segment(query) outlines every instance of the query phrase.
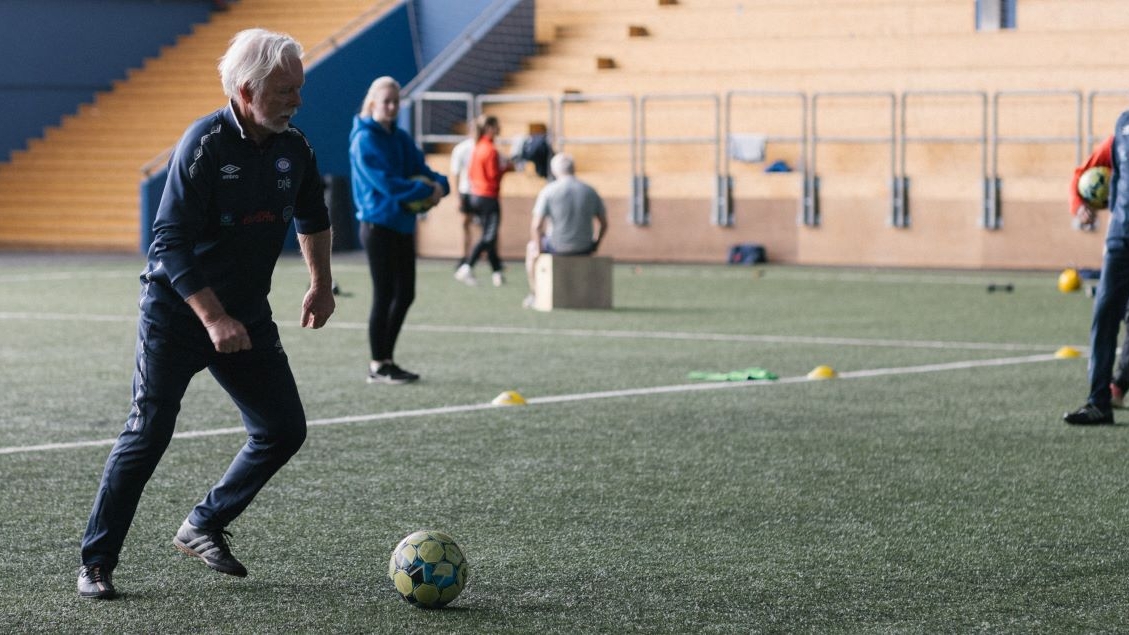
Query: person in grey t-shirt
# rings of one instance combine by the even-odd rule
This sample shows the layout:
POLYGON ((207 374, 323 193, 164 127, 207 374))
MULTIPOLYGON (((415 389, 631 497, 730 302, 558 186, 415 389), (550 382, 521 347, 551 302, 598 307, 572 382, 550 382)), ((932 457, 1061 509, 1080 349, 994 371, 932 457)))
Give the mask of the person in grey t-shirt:
POLYGON ((562 255, 592 255, 606 235, 608 225, 604 203, 594 188, 575 177, 574 159, 567 153, 558 153, 550 160, 550 169, 556 180, 546 185, 539 193, 533 208, 530 237, 526 253, 526 270, 530 293, 523 302, 523 306, 531 308, 536 294, 534 274, 534 265, 538 256, 543 253, 562 255))

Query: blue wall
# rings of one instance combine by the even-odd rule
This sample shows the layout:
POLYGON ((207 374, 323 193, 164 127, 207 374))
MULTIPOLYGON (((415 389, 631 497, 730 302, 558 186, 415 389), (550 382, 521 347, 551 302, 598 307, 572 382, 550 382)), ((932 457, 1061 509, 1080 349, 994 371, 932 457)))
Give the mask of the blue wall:
POLYGON ((487 0, 463 0, 459 2, 451 2, 451 0, 416 0, 416 14, 419 31, 423 36, 420 43, 423 65, 427 65, 437 58, 449 44, 457 39, 474 19, 478 17, 491 2, 487 0))
MULTIPOLYGON (((372 80, 383 75, 390 75, 405 85, 421 71, 420 63, 425 65, 435 60, 453 42, 459 39, 470 23, 498 0, 462 0, 453 4, 450 0, 407 0, 373 25, 342 45, 330 56, 306 69, 306 84, 302 91, 303 105, 294 122, 307 135, 317 155, 320 171, 329 178, 349 179, 348 135, 355 115, 372 80), (413 37, 413 17, 417 30, 413 37)), ((146 249, 151 241, 151 227, 166 177, 164 170, 151 177, 141 188, 142 250, 146 249)), ((354 222, 348 227, 336 229, 344 249, 356 247, 354 222)), ((529 52, 533 50, 532 20, 528 19, 529 52)), ((406 112, 401 112, 401 126, 410 129, 406 112)), ((510 60, 509 65, 516 68, 521 60, 510 60)), ((296 240, 292 237, 287 246, 296 247, 296 240)), ((307 49, 318 43, 302 42, 307 49)), ((473 90, 468 84, 461 90, 473 90)), ((498 83, 484 88, 495 88, 498 83)))
POLYGON ((28 139, 41 136, 45 127, 58 124, 63 116, 74 112, 81 103, 91 101, 95 92, 110 89, 112 81, 126 77, 126 69, 140 66, 145 58, 157 55, 162 46, 173 43, 178 35, 189 32, 192 24, 208 20, 212 6, 211 0, 1 0, 0 5, 0 59, 6 60, 0 67, 0 102, 5 123, 0 129, 0 162, 9 160, 12 151, 25 148, 28 139))
POLYGON ((307 69, 305 86, 302 91, 303 105, 294 122, 307 135, 318 157, 319 167, 323 174, 347 175, 349 171, 348 152, 348 139, 353 117, 358 111, 369 86, 375 78, 388 74, 404 85, 418 72, 414 55, 407 7, 403 4, 361 35, 346 43, 333 54, 307 69))

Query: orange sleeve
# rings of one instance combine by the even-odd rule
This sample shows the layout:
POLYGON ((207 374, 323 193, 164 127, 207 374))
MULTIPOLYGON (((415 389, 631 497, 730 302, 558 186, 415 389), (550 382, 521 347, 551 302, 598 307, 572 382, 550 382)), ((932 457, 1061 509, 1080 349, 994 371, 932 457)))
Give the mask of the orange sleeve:
POLYGON ((484 137, 477 142, 472 157, 468 174, 471 185, 471 193, 475 195, 497 198, 499 194, 502 172, 499 166, 498 154, 495 147, 491 141, 484 137))
POLYGON ((1082 165, 1075 168, 1070 187, 1070 214, 1074 216, 1083 202, 1078 192, 1078 184, 1080 177, 1087 169, 1097 166, 1112 167, 1112 150, 1113 136, 1111 135, 1102 142, 1098 146, 1082 165))
POLYGON ((502 175, 499 165, 499 156, 494 145, 492 143, 483 157, 483 172, 485 177, 494 196, 497 196, 502 175))

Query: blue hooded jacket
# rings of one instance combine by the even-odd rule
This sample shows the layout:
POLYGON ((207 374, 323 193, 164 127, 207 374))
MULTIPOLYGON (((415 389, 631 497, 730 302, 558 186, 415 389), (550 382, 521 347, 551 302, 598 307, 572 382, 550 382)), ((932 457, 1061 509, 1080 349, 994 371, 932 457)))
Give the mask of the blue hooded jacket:
POLYGON ((385 227, 402 234, 413 234, 416 230, 416 214, 405 211, 402 204, 431 197, 432 187, 426 183, 413 180, 413 176, 423 176, 440 184, 446 194, 451 189, 446 177, 431 170, 425 163, 424 157, 407 132, 397 127, 390 132, 372 118, 358 116, 354 117, 350 138, 350 155, 352 194, 358 220, 385 227))

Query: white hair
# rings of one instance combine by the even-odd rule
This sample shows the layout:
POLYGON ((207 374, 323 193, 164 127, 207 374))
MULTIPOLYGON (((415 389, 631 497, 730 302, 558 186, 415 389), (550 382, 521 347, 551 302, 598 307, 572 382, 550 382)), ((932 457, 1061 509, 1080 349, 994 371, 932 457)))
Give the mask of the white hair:
POLYGON ((268 75, 277 68, 287 65, 293 60, 300 61, 303 51, 301 45, 288 34, 271 32, 260 28, 242 30, 233 37, 227 50, 220 59, 218 67, 224 92, 231 99, 238 97, 240 89, 246 86, 255 94, 260 91, 268 75))
POLYGON ((371 117, 376 105, 376 101, 382 92, 393 87, 397 92, 401 89, 401 85, 393 78, 389 76, 382 76, 377 78, 371 83, 367 93, 362 103, 360 113, 362 117, 371 117))
POLYGON ((575 171, 574 161, 571 155, 562 152, 554 155, 550 161, 550 169, 553 175, 559 178, 573 175, 575 171))

